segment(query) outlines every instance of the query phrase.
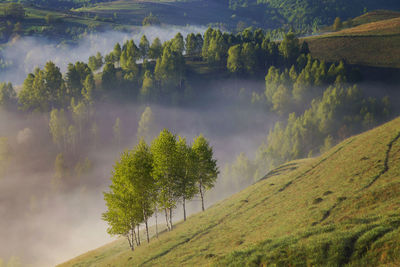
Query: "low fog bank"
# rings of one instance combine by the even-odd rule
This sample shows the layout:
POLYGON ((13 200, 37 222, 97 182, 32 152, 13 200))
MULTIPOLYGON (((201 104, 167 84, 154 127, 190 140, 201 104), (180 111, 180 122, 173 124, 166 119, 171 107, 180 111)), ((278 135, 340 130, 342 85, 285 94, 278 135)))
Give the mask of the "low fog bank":
MULTIPOLYGON (((106 210, 102 192, 108 190, 113 165, 123 150, 132 148, 137 142, 138 123, 145 108, 144 105, 115 102, 109 102, 96 104, 95 117, 99 130, 101 145, 82 152, 90 161, 93 167, 91 171, 79 177, 71 174, 65 183, 74 186, 56 188, 54 184, 55 168, 55 157, 59 152, 52 142, 48 126, 49 114, 34 114, 28 115, 0 112, 0 137, 8 137, 11 151, 7 169, 0 180, 0 240, 8 240, 0 242, 0 258, 6 260, 14 255, 20 257, 22 262, 35 266, 53 266, 113 240, 106 232, 107 224, 101 220, 101 214, 106 210), (121 135, 120 146, 112 142, 113 126, 118 117, 120 121, 121 135)), ((157 105, 150 105, 153 115, 149 135, 151 140, 164 128, 170 129, 173 133, 186 137, 188 142, 201 133, 210 141, 221 172, 225 164, 233 161, 239 153, 243 152, 252 157, 276 118, 257 107, 246 104, 241 100, 234 97, 227 99, 224 90, 234 90, 238 87, 251 89, 264 83, 221 81, 214 85, 221 90, 209 90, 206 96, 193 105, 186 107, 172 107, 157 105)), ((216 188, 206 194, 205 205, 209 206, 239 190, 217 184, 216 188)), ((187 205, 189 214, 201 211, 201 202, 196 198, 187 205)), ((182 208, 179 203, 174 213, 174 221, 183 220, 182 208)), ((161 213, 158 221, 163 223, 161 213)))
POLYGON ((125 32, 111 31, 100 33, 94 33, 83 36, 75 45, 62 44, 58 44, 53 41, 37 37, 29 37, 17 38, 9 42, 2 51, 0 49, 0 57, 9 67, 3 70, 0 69, 0 82, 11 82, 17 85, 22 84, 28 73, 32 73, 35 67, 43 67, 47 61, 52 61, 61 68, 62 73, 66 71, 68 63, 74 63, 77 61, 82 61, 87 62, 89 57, 99 52, 104 55, 109 53, 117 42, 121 44, 127 40, 133 39, 138 46, 142 34, 146 36, 150 43, 157 37, 163 42, 173 38, 179 31, 184 37, 190 33, 204 33, 206 28, 202 26, 188 26, 182 27, 169 25, 160 27, 153 26, 141 27, 136 29, 129 33, 125 32))

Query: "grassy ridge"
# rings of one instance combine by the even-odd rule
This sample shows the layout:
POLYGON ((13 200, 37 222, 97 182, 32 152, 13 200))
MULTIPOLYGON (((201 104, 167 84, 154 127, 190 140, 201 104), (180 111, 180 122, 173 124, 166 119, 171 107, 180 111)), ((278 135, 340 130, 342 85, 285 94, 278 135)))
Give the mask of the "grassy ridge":
POLYGON ((372 11, 355 18, 352 21, 353 26, 356 26, 368 23, 374 22, 391 19, 400 17, 400 12, 395 11, 383 10, 375 10, 377 11, 372 11))
MULTIPOLYGON (((332 33, 324 34, 324 35, 305 38, 309 44, 310 49, 312 56, 321 59, 331 62, 338 61, 343 59, 352 64, 380 67, 400 68, 400 17, 391 18, 397 13, 392 12, 390 16, 386 14, 379 17, 385 16, 390 18, 388 19, 376 21, 364 24, 351 28, 332 33)), ((373 16, 369 16, 369 20, 377 19, 378 13, 373 16)), ((355 21, 360 21, 364 20, 368 17, 360 18, 355 19, 355 21)))
POLYGON ((153 266, 212 265, 257 266, 261 264, 296 265, 327 265, 334 266, 346 264, 353 266, 388 264, 400 264, 400 118, 360 135, 349 138, 319 157, 291 162, 281 166, 268 174, 259 182, 223 201, 216 204, 204 212, 192 216, 184 223, 177 224, 173 232, 168 232, 131 252, 125 247, 112 244, 65 263, 59 266, 153 266), (104 258, 91 265, 94 256, 104 258))

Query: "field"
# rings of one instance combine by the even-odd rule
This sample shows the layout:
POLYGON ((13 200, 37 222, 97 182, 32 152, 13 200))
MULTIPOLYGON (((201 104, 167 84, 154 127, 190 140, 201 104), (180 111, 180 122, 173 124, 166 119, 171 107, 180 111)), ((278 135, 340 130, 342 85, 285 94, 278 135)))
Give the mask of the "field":
MULTIPOLYGON (((87 31, 101 31, 109 29, 122 28, 126 26, 120 25, 109 18, 100 17, 95 15, 91 16, 86 14, 40 8, 33 6, 24 6, 25 12, 25 19, 11 20, 2 17, 2 15, 5 4, 0 3, 0 26, 8 24, 15 25, 18 21, 20 24, 20 29, 16 31, 13 25, 9 31, 4 26, 1 30, 4 31, 6 36, 10 35, 11 39, 16 34, 24 36, 35 36, 46 37, 53 40, 62 41, 67 41, 77 39, 87 31), (12 33, 8 33, 11 29, 12 33)), ((3 42, 7 41, 8 38, 4 38, 3 42)), ((0 36, 2 33, 0 30, 0 36)))
POLYGON ((391 122, 362 134, 350 138, 337 145, 319 157, 300 160, 287 163, 270 172, 257 183, 221 202, 214 205, 204 212, 193 215, 185 222, 178 223, 173 231, 161 234, 158 239, 154 237, 149 244, 143 244, 133 252, 129 251, 126 240, 120 240, 71 260, 59 266, 197 266, 211 265, 224 266, 258 266, 275 265, 282 266, 295 265, 340 266, 344 265, 353 266, 380 265, 397 266, 400 262, 400 117, 391 122))
POLYGON ((104 2, 85 7, 68 10, 55 9, 43 7, 37 7, 33 5, 25 5, 26 17, 17 21, 11 20, 8 24, 9 30, 5 27, 7 19, 2 16, 5 3, 0 3, 0 30, 5 33, 0 32, 0 41, 6 42, 15 32, 20 35, 39 36, 43 36, 60 41, 77 39, 86 32, 110 30, 128 30, 136 26, 142 26, 143 19, 148 15, 152 14, 157 17, 161 24, 166 25, 182 25, 205 26, 210 25, 227 29, 236 29, 239 24, 241 28, 249 26, 275 28, 280 26, 282 22, 274 18, 269 18, 265 13, 263 9, 254 6, 232 10, 228 8, 225 2, 205 0, 207 1, 175 1, 169 0, 155 1, 149 0, 143 1, 117 0, 119 1, 104 2), (9 25, 13 25, 17 22, 21 22, 21 29, 17 31, 9 25))
POLYGON ((335 61, 344 60, 350 64, 363 65, 377 67, 400 68, 400 14, 394 12, 388 15, 388 12, 378 13, 376 12, 369 16, 365 15, 353 20, 361 22, 377 20, 377 21, 367 23, 354 27, 335 32, 312 37, 305 38, 309 44, 310 49, 312 56, 331 62, 335 61), (388 18, 390 19, 379 20, 378 18, 388 18))
MULTIPOLYGON (((170 0, 156 1, 140 1, 121 0, 117 1, 100 3, 92 7, 86 7, 74 10, 75 12, 79 12, 91 14, 96 14, 107 17, 112 17, 116 12, 116 22, 126 24, 141 25, 143 18, 151 13, 159 18, 161 24, 182 25, 206 25, 213 24, 235 29, 239 21, 243 22, 247 25, 260 25, 264 18, 264 12, 261 8, 251 7, 234 11, 229 9, 225 2, 208 0, 204 1, 174 1, 170 0)), ((274 26, 272 22, 268 22, 270 26, 274 26)))

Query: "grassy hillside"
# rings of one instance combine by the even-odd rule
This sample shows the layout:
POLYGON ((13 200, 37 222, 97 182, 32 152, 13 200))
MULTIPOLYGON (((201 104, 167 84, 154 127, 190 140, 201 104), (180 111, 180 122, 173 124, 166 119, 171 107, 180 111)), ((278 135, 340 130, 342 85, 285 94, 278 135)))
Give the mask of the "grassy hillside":
POLYGON ((356 26, 368 23, 374 22, 391 19, 400 17, 400 12, 385 10, 375 10, 377 11, 372 11, 355 18, 351 20, 353 26, 356 26))
POLYGON ((254 6, 236 10, 229 9, 226 1, 198 0, 185 1, 163 0, 148 0, 140 1, 118 0, 116 1, 100 3, 90 7, 82 7, 73 11, 91 14, 95 14, 106 17, 112 17, 114 13, 117 13, 115 20, 122 24, 141 25, 144 18, 151 13, 159 18, 160 22, 164 24, 181 25, 205 25, 212 24, 221 25, 230 29, 235 29, 239 21, 245 26, 271 27, 272 28, 282 25, 276 18, 271 18, 266 15, 265 10, 258 8, 254 6))
POLYGON ((321 59, 331 62, 345 59, 349 64, 354 64, 378 67, 385 67, 400 68, 400 17, 396 17, 390 19, 382 20, 368 23, 336 32, 312 37, 305 38, 309 44, 310 49, 312 56, 321 59))
POLYGON ((288 265, 362 266, 384 264, 388 266, 400 264, 400 117, 389 123, 360 135, 349 138, 319 157, 289 162, 272 171, 257 183, 206 210, 191 217, 184 223, 179 223, 173 231, 165 233, 136 249, 133 253, 129 250, 125 240, 120 240, 71 260, 59 266, 177 266, 188 265, 192 266, 207 265, 233 266, 288 265))
POLYGON ((102 17, 95 14, 91 16, 87 14, 43 8, 31 5, 24 5, 25 15, 24 19, 16 19, 5 17, 3 14, 7 4, 5 3, 0 3, 0 42, 6 42, 15 35, 28 36, 44 36, 52 39, 61 41, 75 39, 89 30, 93 32, 123 27, 123 26, 115 22, 112 17, 102 17))

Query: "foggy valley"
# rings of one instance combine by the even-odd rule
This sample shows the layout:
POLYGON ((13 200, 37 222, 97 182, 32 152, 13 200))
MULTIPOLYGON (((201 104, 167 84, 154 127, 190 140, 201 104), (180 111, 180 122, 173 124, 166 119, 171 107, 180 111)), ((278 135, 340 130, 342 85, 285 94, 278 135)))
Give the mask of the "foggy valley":
POLYGON ((399 5, 388 1, 379 5, 368 1, 346 4, 333 0, 324 8, 318 5, 311 11, 308 1, 304 7, 271 1, 215 3, 200 0, 195 3, 147 3, 139 7, 136 2, 78 0, 17 2, 11 0, 0 4, 0 267, 73 265, 88 266, 184 265, 189 266, 261 266, 275 264, 284 266, 311 265, 320 266, 353 264, 358 267, 374 258, 374 265, 400 263, 396 234, 400 229, 397 183, 399 151, 398 117, 400 113, 398 39, 400 20, 399 5), (196 21, 207 20, 208 24, 179 26, 189 15, 197 14, 196 21), (175 14, 164 14, 163 4, 181 14, 175 25, 167 24, 175 14), (145 241, 147 223, 153 235, 156 218, 160 233, 145 241), (196 12, 198 8, 214 8, 206 18, 196 12), (376 181, 384 181, 377 190, 374 186, 376 181), (372 9, 385 8, 389 10, 368 11, 372 9))

